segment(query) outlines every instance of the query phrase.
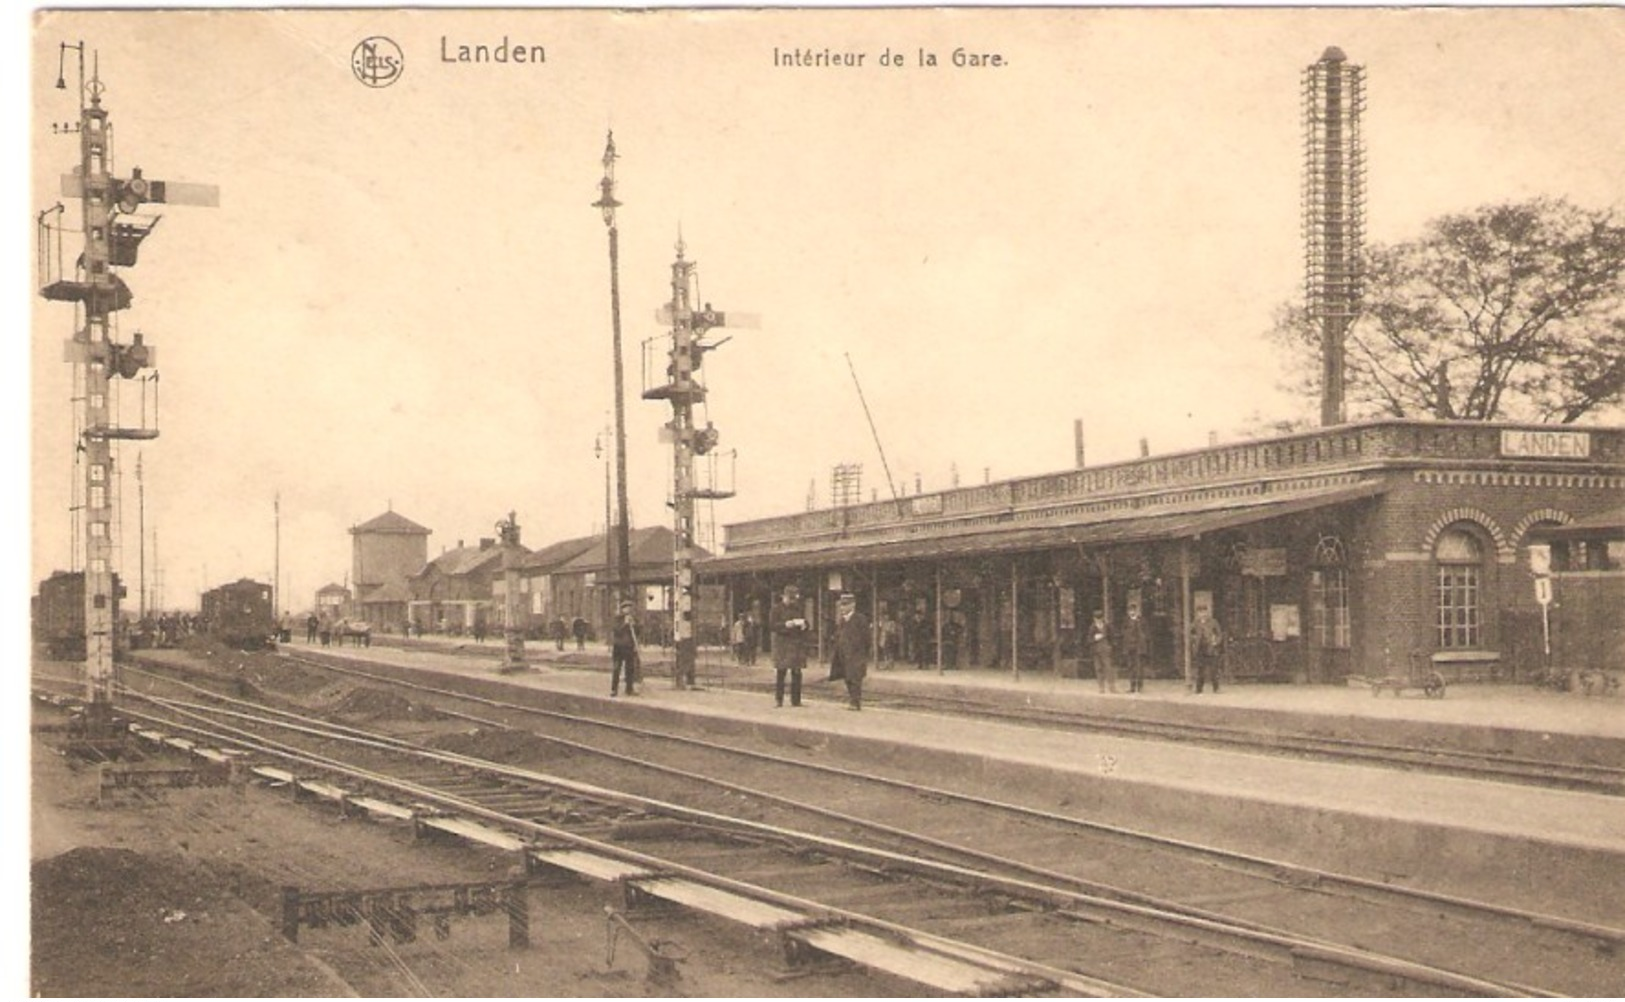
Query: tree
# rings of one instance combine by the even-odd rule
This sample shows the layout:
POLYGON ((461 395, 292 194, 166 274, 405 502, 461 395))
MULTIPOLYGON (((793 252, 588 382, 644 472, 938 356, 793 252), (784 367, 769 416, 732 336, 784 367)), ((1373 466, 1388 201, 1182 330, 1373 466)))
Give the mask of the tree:
MULTIPOLYGON (((1345 398, 1350 417, 1424 417, 1477 420, 1510 419, 1568 423, 1625 399, 1625 230, 1612 211, 1589 211, 1562 200, 1539 199, 1515 204, 1495 205, 1431 221, 1417 241, 1371 248, 1366 255, 1366 290, 1362 310, 1347 335, 1345 398)), ((1294 379, 1291 389, 1315 399, 1319 393, 1320 328, 1299 305, 1280 308, 1270 339, 1286 350, 1294 379)))

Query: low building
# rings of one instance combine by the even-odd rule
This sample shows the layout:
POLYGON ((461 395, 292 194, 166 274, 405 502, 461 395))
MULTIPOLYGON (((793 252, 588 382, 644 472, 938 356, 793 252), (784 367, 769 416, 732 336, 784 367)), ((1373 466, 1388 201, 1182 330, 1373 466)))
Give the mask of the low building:
POLYGON ((415 632, 461 635, 474 632, 477 628, 498 630, 502 618, 493 601, 493 582, 502 575, 502 549, 493 538, 481 538, 476 546, 464 546, 460 539, 458 546, 427 562, 409 581, 408 618, 415 632))
POLYGON ((338 583, 329 583, 318 590, 315 597, 315 610, 318 616, 331 624, 346 616, 350 601, 349 589, 338 583))
POLYGON ((1210 608, 1224 629, 1224 667, 1231 678, 1326 682, 1437 669, 1453 679, 1532 672, 1542 659, 1541 615, 1527 553, 1531 530, 1577 522, 1617 506, 1625 485, 1625 428, 1385 419, 885 501, 727 525, 723 553, 698 564, 703 579, 727 585, 732 609, 769 605, 783 584, 800 584, 823 647, 837 591, 854 592, 874 620, 898 619, 905 655, 942 668, 981 667, 1077 674, 1088 659, 1082 628, 1098 608, 1114 624, 1137 605, 1150 625, 1153 674, 1189 677, 1189 625, 1198 609, 1210 608))

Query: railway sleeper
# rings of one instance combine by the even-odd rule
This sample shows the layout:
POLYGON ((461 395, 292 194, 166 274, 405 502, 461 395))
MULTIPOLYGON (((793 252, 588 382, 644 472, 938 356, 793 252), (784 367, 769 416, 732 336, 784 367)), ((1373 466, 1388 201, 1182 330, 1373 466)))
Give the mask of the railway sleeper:
POLYGON ((850 924, 844 917, 830 915, 817 915, 775 926, 770 930, 785 965, 773 975, 779 981, 816 975, 834 975, 848 972, 856 967, 852 961, 839 957, 813 946, 803 938, 804 934, 817 930, 847 928, 850 924))

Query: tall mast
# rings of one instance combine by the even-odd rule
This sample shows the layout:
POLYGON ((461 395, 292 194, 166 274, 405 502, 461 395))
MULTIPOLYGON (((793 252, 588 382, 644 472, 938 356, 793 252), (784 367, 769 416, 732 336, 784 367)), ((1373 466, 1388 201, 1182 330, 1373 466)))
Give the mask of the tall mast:
MULTIPOLYGON (((608 231, 611 289, 611 308, 613 351, 613 376, 617 521, 614 529, 617 602, 632 599, 624 403, 621 318, 618 273, 618 229, 615 210, 621 203, 615 199, 614 163, 617 158, 612 131, 608 133, 603 159, 604 176, 601 182, 601 198, 594 206, 600 208, 608 231)), ((606 572, 610 563, 610 554, 606 552, 606 572)))

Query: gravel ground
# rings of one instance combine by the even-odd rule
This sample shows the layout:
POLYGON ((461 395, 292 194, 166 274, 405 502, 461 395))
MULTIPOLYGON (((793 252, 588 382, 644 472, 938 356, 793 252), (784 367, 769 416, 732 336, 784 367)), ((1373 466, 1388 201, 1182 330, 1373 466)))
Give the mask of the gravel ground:
MULTIPOLYGON (((605 906, 619 907, 618 894, 594 884, 536 885, 529 891, 531 949, 509 949, 505 916, 454 919, 447 941, 426 933, 409 943, 370 946, 364 926, 303 930, 296 945, 278 933, 281 888, 353 889, 504 880, 515 874, 514 858, 492 851, 414 839, 406 828, 350 819, 257 786, 116 793, 97 803, 97 769, 62 756, 43 734, 31 742, 31 934, 27 987, 33 995, 121 997, 287 997, 435 995, 469 997, 867 996, 906 993, 909 987, 848 972, 783 979, 775 950, 746 931, 683 913, 633 918, 639 933, 680 959, 681 982, 674 986, 649 983, 643 956, 623 935, 610 961, 605 906)), ((360 715, 414 722, 435 715, 394 696, 346 686, 335 692, 317 692, 309 679, 274 678, 317 702, 341 701, 360 715)), ((241 674, 260 675, 246 658, 241 674)), ((472 745, 496 735, 465 737, 472 745)))

